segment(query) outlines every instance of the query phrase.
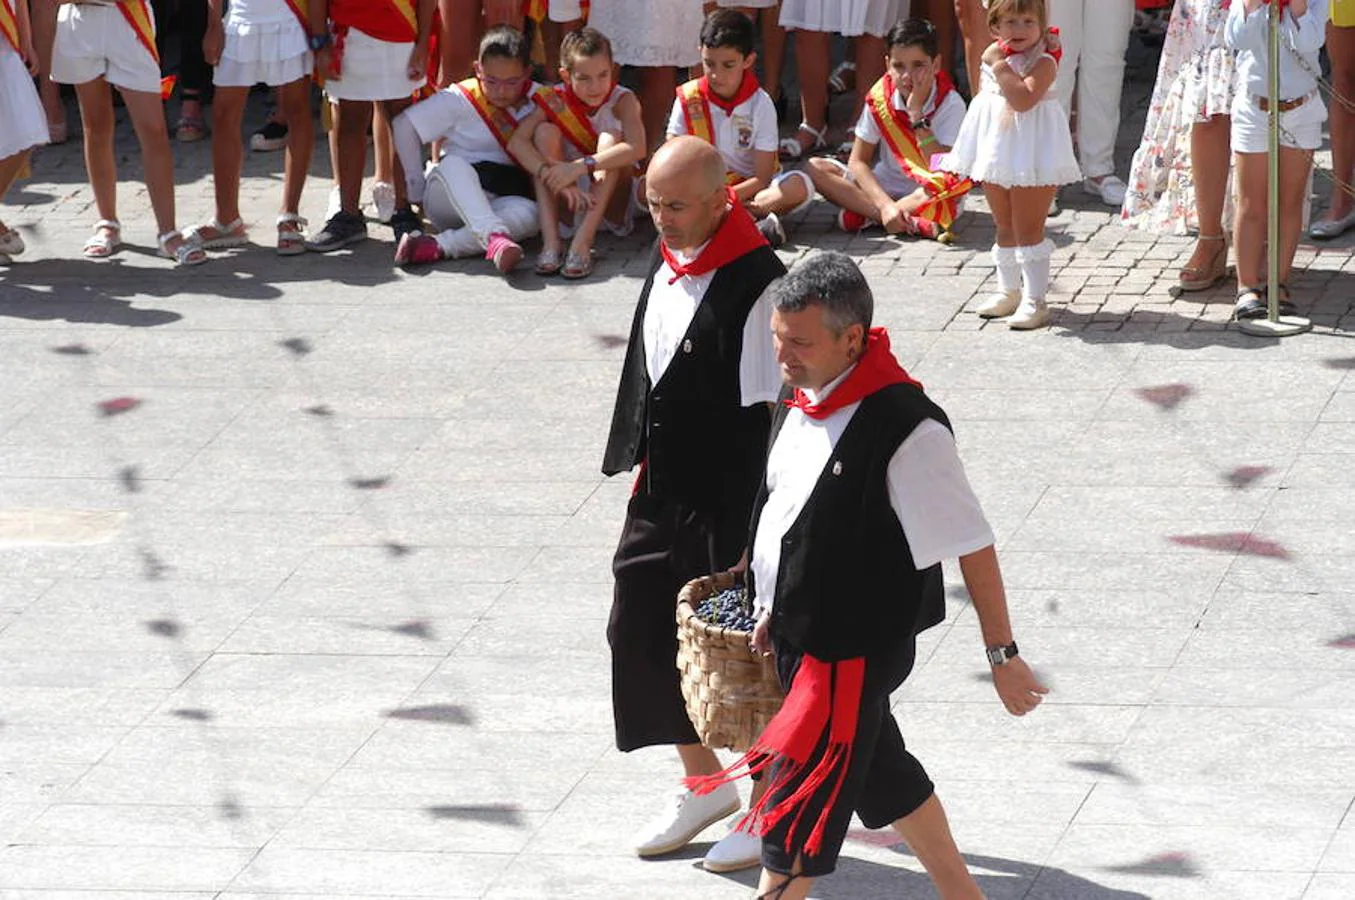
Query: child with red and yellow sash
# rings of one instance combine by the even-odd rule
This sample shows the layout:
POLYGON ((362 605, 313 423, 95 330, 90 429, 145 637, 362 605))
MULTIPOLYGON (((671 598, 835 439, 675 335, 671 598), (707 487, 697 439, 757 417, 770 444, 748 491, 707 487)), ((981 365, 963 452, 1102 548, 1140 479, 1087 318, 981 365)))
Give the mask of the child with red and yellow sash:
POLYGON ((847 165, 831 158, 811 158, 808 173, 819 193, 842 209, 837 219, 842 230, 857 231, 878 224, 888 232, 950 240, 950 229, 960 209, 960 200, 972 185, 967 179, 931 170, 932 157, 948 150, 958 134, 965 115, 965 105, 941 64, 936 30, 927 20, 911 19, 896 23, 887 36, 886 74, 871 88, 856 129, 853 149, 847 165))
POLYGON ((145 180, 159 234, 157 238, 159 253, 181 265, 195 265, 206 261, 205 251, 185 239, 175 225, 174 164, 163 108, 159 55, 155 44, 156 24, 148 0, 119 0, 115 3, 61 3, 52 55, 51 80, 75 86, 82 120, 86 166, 100 219, 82 251, 87 258, 107 258, 121 245, 121 229, 116 212, 117 173, 114 140, 115 121, 111 87, 118 87, 139 140, 145 180))
MULTIPOLYGON (((32 78, 38 71, 38 58, 33 44, 27 0, 0 0, 0 198, 5 195, 27 163, 33 147, 48 143, 49 133, 43 109, 32 78)), ((7 265, 26 248, 21 236, 0 222, 0 265, 7 265)))
MULTIPOLYGON (((191 238, 206 249, 234 247, 247 243, 247 232, 239 210, 239 188, 244 153, 241 132, 245 105, 252 86, 261 82, 277 89, 277 101, 288 124, 282 203, 277 220, 277 252, 281 255, 305 254, 305 220, 299 215, 299 204, 313 150, 314 134, 310 95, 313 59, 309 44, 312 29, 306 0, 231 0, 224 23, 222 17, 223 0, 210 0, 207 31, 203 43, 206 62, 215 67, 214 82, 212 151, 216 214, 211 221, 192 229, 191 238)), ((323 20, 314 29, 318 36, 326 32, 323 20)))
MULTIPOLYGON (((318 73, 325 81, 325 92, 334 105, 334 124, 340 209, 329 218, 323 230, 305 243, 308 249, 318 252, 331 252, 367 238, 366 224, 360 210, 360 192, 366 165, 367 133, 373 117, 373 102, 380 103, 391 120, 410 106, 429 75, 432 32, 437 0, 308 0, 312 26, 330 25, 311 42, 318 73)), ((423 225, 410 208, 398 159, 394 171, 395 211, 390 221, 397 242, 407 233, 419 231, 423 225)), ((423 158, 411 162, 421 171, 423 158)))
POLYGON ((610 41, 595 29, 587 27, 567 35, 561 45, 561 84, 536 96, 538 109, 521 124, 510 143, 510 152, 529 171, 537 173, 535 183, 544 246, 535 268, 539 275, 561 274, 568 279, 584 278, 593 271, 592 248, 598 229, 602 226, 622 237, 633 229, 629 186, 635 164, 644 156, 646 145, 642 111, 636 94, 617 84, 610 41), (559 208, 562 200, 575 211, 575 230, 568 252, 564 253, 559 208))
POLYGON ((410 233, 401 238, 394 260, 401 265, 428 263, 483 253, 501 273, 508 273, 523 257, 519 241, 537 233, 537 214, 532 178, 514 162, 507 148, 516 127, 534 110, 533 95, 548 89, 532 81, 529 72, 530 46, 521 32, 505 25, 489 29, 480 43, 474 78, 457 83, 410 107, 393 121, 392 129, 409 199, 421 205, 436 234, 410 233), (444 156, 425 178, 422 162, 424 145, 440 142, 444 156))

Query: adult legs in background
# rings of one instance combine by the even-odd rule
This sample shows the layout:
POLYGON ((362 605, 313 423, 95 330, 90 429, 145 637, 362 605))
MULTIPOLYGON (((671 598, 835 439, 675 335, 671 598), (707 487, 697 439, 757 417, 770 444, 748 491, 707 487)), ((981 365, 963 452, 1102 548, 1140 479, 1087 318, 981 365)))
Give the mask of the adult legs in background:
MULTIPOLYGON (((1124 198, 1124 185, 1115 175, 1114 151, 1120 120, 1120 104, 1127 47, 1135 8, 1127 2, 1095 3, 1095 27, 1088 27, 1085 18, 1080 24, 1081 49, 1077 66, 1077 138, 1079 161, 1089 190, 1110 206, 1122 206, 1124 198)), ((1083 16, 1089 15, 1093 4, 1083 2, 1083 16)))
POLYGON ((939 49, 943 68, 948 72, 953 71, 956 65, 955 50, 957 31, 956 5, 953 0, 918 0, 912 6, 912 15, 926 19, 931 22, 937 32, 939 49))
POLYGON ((827 83, 830 59, 830 34, 800 29, 794 32, 798 76, 801 94, 801 121, 816 133, 801 128, 795 135, 804 153, 811 149, 818 139, 815 135, 826 131, 827 123, 828 99, 827 83))
POLYGON ((1332 153, 1332 169, 1333 183, 1328 211, 1324 218, 1312 225, 1312 236, 1317 237, 1334 237, 1344 232, 1348 226, 1342 222, 1355 211, 1355 199, 1352 195, 1352 183, 1355 179, 1355 27, 1340 27, 1329 23, 1326 32, 1326 47, 1330 58, 1333 93, 1329 107, 1329 124, 1332 153))
POLYGON ((668 118, 673 105, 677 84, 676 67, 640 67, 640 89, 638 94, 642 108, 642 116, 650 154, 665 141, 668 118))
POLYGON ((60 85, 50 79, 53 46, 55 37, 58 4, 57 0, 33 0, 30 11, 33 40, 39 63, 38 84, 40 97, 48 124, 52 144, 64 143, 69 137, 67 115, 61 98, 60 85))
POLYGON ((1211 273, 1218 269, 1217 259, 1221 253, 1226 257, 1227 247, 1224 237, 1223 215, 1232 156, 1230 149, 1231 116, 1219 115, 1194 124, 1191 131, 1191 164, 1199 237, 1191 257, 1183 270, 1181 280, 1183 284, 1212 281, 1211 273))
MULTIPOLYGON (((211 91, 212 69, 205 61, 202 48, 209 13, 206 2, 185 2, 177 5, 177 14, 181 43, 178 85, 180 96, 180 117, 176 125, 175 139, 182 142, 198 141, 206 137, 203 105, 211 91)), ((231 139, 236 141, 237 135, 232 131, 231 139)))
POLYGON ((971 96, 979 90, 981 62, 982 54, 992 39, 987 23, 987 12, 981 0, 955 0, 955 12, 958 26, 961 33, 965 60, 965 71, 971 96))

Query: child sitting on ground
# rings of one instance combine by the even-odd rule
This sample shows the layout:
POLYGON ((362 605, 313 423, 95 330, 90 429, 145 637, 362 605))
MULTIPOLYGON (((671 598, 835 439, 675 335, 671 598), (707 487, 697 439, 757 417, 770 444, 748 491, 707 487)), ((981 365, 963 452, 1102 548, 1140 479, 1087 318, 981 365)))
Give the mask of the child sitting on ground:
POLYGON ((108 258, 121 244, 121 226, 117 219, 117 169, 114 138, 115 117, 111 85, 119 90, 139 141, 146 187, 158 231, 157 243, 160 254, 180 265, 195 265, 206 261, 205 251, 186 240, 175 225, 174 163, 164 114, 155 21, 148 0, 122 0, 113 4, 61 3, 52 55, 51 80, 75 86, 83 127, 86 168, 100 219, 83 249, 85 258, 108 258))
POLYGON ((537 110, 520 125, 510 142, 509 151, 528 171, 536 172, 536 193, 544 246, 535 268, 539 275, 563 274, 566 279, 584 278, 593 271, 592 247, 600 225, 622 237, 633 229, 629 186, 634 166, 644 155, 646 144, 641 108, 635 93, 616 84, 610 41, 594 28, 584 28, 566 35, 560 49, 562 83, 552 90, 536 93, 537 110), (587 213, 575 219, 575 229, 568 253, 562 256, 563 242, 559 211, 560 194, 573 186, 587 192, 587 213))
MULTIPOLYGON (((841 209, 836 220, 843 231, 854 232, 880 225, 889 233, 946 239, 971 182, 931 170, 934 155, 946 153, 959 133, 965 114, 965 105, 940 61, 937 31, 924 19, 910 19, 894 24, 887 36, 886 72, 870 91, 857 126, 852 152, 846 165, 832 157, 812 157, 808 162, 808 179, 819 193, 841 209)), ((803 175, 780 186, 786 204, 795 207, 814 196, 803 175)))
MULTIPOLYGON (((38 59, 33 44, 27 0, 0 0, 0 199, 4 196, 28 161, 33 147, 48 143, 49 131, 39 96, 32 79, 38 70, 38 59)), ((9 265, 25 248, 21 235, 0 222, 0 265, 9 265)))
POLYGON ((393 134, 411 202, 420 203, 436 234, 411 233, 401 237, 394 259, 400 265, 423 264, 481 253, 504 275, 520 262, 523 252, 518 242, 537 233, 537 215, 533 178, 510 158, 509 143, 517 126, 537 108, 532 97, 548 89, 532 81, 529 72, 529 46, 523 33, 506 25, 490 28, 480 43, 474 77, 450 86, 408 109, 393 121, 393 134), (444 157, 425 175, 422 162, 424 145, 440 140, 444 157))
POLYGON ((727 181, 737 198, 757 217, 759 210, 764 217, 757 227, 774 246, 784 243, 785 237, 778 219, 763 208, 758 194, 788 174, 778 175, 778 128, 775 105, 754 74, 756 30, 750 18, 735 9, 717 9, 706 18, 701 31, 701 54, 704 76, 679 86, 667 128, 667 137, 690 134, 712 143, 724 158, 728 172, 727 181))
MULTIPOLYGON (((1234 313, 1236 319, 1259 319, 1268 316, 1265 251, 1268 204, 1268 4, 1259 0, 1234 0, 1225 27, 1225 46, 1237 52, 1237 88, 1232 105, 1231 144, 1236 159, 1237 214, 1234 228, 1238 292, 1234 313)), ((1295 313, 1287 286, 1301 233, 1305 195, 1314 152, 1321 147, 1326 111, 1318 91, 1319 53, 1324 43, 1329 0, 1292 0, 1281 12, 1279 151, 1279 311, 1282 316, 1295 313)))

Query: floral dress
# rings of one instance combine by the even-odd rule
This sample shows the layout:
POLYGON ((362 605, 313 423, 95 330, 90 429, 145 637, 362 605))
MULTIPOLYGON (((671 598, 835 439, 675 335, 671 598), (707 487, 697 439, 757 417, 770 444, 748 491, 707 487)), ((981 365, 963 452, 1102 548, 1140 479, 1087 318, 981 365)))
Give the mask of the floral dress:
MULTIPOLYGON (((1157 78, 1140 146, 1134 155, 1122 215, 1123 224, 1142 230, 1181 235, 1198 231, 1190 153, 1191 126, 1214 116, 1229 114, 1235 86, 1233 54, 1224 46, 1224 26, 1228 13, 1228 0, 1176 0, 1166 35, 1157 78)), ((1227 229, 1232 216, 1231 189, 1225 195, 1224 225, 1227 229)))

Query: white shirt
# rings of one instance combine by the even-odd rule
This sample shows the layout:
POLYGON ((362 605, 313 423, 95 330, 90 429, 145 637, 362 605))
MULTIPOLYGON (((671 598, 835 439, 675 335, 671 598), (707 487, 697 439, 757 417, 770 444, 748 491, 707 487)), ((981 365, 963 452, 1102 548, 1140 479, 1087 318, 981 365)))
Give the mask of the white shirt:
MULTIPOLYGON (((765 90, 759 88, 750 98, 734 108, 731 115, 712 102, 709 106, 715 145, 724 159, 728 171, 736 173, 744 179, 756 175, 756 152, 776 151, 778 147, 778 125, 774 103, 765 90)), ((672 108, 667 128, 667 137, 687 134, 682 98, 677 98, 672 108)))
MULTIPOLYGON (((951 147, 958 137, 966 110, 964 102, 957 91, 951 91, 937 108, 936 101, 937 88, 934 83, 931 95, 923 108, 923 116, 931 116, 931 129, 940 146, 951 147)), ((911 193, 919 186, 905 174, 887 145, 882 145, 872 171, 885 192, 896 199, 911 193)), ((855 128, 855 135, 867 144, 881 145, 882 137, 868 101, 855 128)), ((891 107, 896 110, 907 111, 906 99, 896 88, 891 99, 891 107)), ((923 152, 927 153, 929 148, 924 146, 923 152)))
MULTIPOLYGON (((444 140, 444 150, 473 164, 486 161, 510 165, 515 164, 486 124, 480 114, 460 89, 453 85, 410 107, 403 113, 414 127, 422 143, 427 144, 440 139, 444 140)), ((519 123, 536 109, 529 92, 523 102, 507 111, 519 123)))
MULTIPOLYGON (((892 456, 887 469, 887 484, 891 505, 902 526, 919 572, 945 559, 965 555, 992 545, 996 539, 965 476, 951 432, 935 419, 926 419, 904 440, 892 456)), ((799 515, 832 456, 834 448, 859 406, 857 401, 821 419, 810 418, 800 409, 790 409, 768 457, 766 479, 769 495, 760 515, 750 563, 757 587, 756 612, 759 616, 773 608, 783 539, 799 515)), ((806 391, 811 401, 818 403, 845 379, 851 368, 818 392, 806 391)))
MULTIPOLYGON (((716 273, 712 271, 703 275, 681 277, 672 286, 668 283, 674 273, 665 260, 655 273, 643 321, 643 337, 647 370, 651 385, 657 385, 671 362, 684 347, 684 339, 699 306, 716 273)), ((740 363, 741 402, 745 407, 761 402, 775 402, 780 394, 782 383, 772 338, 770 321, 772 308, 770 296, 765 293, 750 310, 744 325, 740 363)), ((677 251, 673 252, 681 264, 687 264, 706 248, 704 244, 690 255, 677 251)))

